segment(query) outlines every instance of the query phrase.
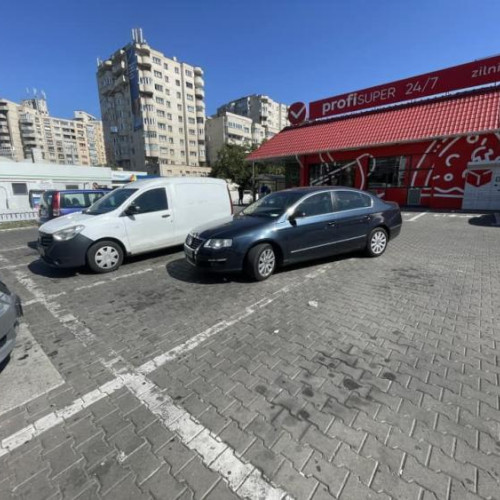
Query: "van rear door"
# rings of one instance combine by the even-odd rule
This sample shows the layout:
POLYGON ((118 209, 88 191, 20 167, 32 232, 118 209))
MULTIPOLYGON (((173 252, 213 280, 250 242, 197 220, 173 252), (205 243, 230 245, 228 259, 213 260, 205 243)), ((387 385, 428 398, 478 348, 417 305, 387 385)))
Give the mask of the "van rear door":
POLYGON ((170 246, 175 244, 175 213, 170 206, 171 204, 166 187, 157 187, 140 192, 127 206, 134 205, 137 211, 133 216, 124 214, 122 218, 126 230, 129 243, 130 252, 133 254, 145 252, 170 246))

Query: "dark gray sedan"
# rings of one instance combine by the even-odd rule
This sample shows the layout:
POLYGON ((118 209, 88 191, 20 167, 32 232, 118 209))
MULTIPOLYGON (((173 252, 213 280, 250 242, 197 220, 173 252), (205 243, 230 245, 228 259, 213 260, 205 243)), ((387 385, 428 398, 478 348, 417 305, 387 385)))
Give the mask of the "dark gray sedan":
POLYGON ((16 295, 11 293, 5 284, 0 281, 0 366, 8 358, 14 347, 19 319, 23 313, 20 298, 16 295))
POLYGON ((341 253, 365 249, 370 257, 378 257, 385 252, 388 242, 400 233, 402 222, 399 206, 392 202, 386 202, 367 192, 345 187, 302 187, 276 192, 266 196, 249 206, 228 223, 216 226, 199 228, 188 235, 184 247, 186 258, 192 264, 200 268, 230 272, 245 270, 251 276, 257 280, 263 280, 269 277, 277 267, 307 260, 325 257, 341 253))

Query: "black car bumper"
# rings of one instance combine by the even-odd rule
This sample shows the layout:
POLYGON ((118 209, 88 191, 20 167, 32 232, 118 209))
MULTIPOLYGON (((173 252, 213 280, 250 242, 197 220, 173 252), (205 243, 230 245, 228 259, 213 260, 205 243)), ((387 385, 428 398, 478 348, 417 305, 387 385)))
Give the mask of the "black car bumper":
POLYGON ((52 267, 61 268, 76 268, 86 266, 86 257, 89 247, 93 244, 92 240, 79 234, 70 240, 66 241, 57 241, 51 235, 40 233, 38 244, 38 249, 41 259, 47 264, 52 267))
POLYGON ((0 318, 0 363, 4 361, 11 353, 14 348, 17 334, 17 330, 19 322, 19 318, 23 315, 22 305, 20 299, 15 295, 11 295, 12 300, 11 304, 0 318))
POLYGON ((212 271, 229 272, 240 272, 243 268, 243 257, 231 249, 225 249, 213 250, 202 247, 195 250, 185 244, 184 249, 186 259, 190 264, 199 268, 212 271))

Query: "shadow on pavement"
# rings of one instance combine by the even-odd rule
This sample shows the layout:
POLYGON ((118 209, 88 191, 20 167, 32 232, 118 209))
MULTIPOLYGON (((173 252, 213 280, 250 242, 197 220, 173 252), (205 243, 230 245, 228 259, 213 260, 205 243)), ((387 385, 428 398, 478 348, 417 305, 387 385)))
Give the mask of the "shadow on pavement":
POLYGON ((477 226, 489 227, 493 227, 500 228, 498 217, 494 214, 487 214, 474 217, 468 220, 469 224, 477 226))
POLYGON ((211 273, 207 271, 193 267, 185 259, 181 258, 168 263, 166 267, 168 274, 174 279, 190 283, 210 285, 227 283, 232 282, 245 283, 249 283, 252 281, 242 273, 225 273, 215 272, 211 273))

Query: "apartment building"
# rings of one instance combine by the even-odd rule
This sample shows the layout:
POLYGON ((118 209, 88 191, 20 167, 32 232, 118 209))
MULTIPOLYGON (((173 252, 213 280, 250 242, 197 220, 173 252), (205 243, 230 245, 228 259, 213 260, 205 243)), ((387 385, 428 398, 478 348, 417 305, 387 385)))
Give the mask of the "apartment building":
POLYGON ((238 145, 250 148, 253 145, 257 146, 262 143, 266 136, 266 130, 258 123, 253 122, 251 118, 243 116, 226 111, 221 111, 219 115, 207 119, 206 126, 207 160, 211 166, 216 161, 219 150, 226 144, 238 145))
POLYGON ((202 167, 206 164, 205 149, 205 94, 202 68, 178 61, 175 57, 170 58, 147 44, 140 29, 134 29, 132 33, 133 41, 104 61, 98 61, 97 79, 107 156, 111 163, 126 170, 146 170, 150 174, 173 175, 207 175, 210 169, 202 167))
POLYGON ((288 106, 277 102, 265 95, 258 94, 254 94, 231 101, 219 107, 216 114, 219 115, 226 111, 250 118, 255 123, 260 125, 264 128, 266 140, 270 138, 287 126, 289 125, 288 116, 288 106))
POLYGON ((106 159, 102 129, 102 123, 95 117, 82 111, 75 112, 75 119, 63 119, 50 116, 45 97, 37 97, 24 100, 19 104, 0 98, 0 155, 19 161, 29 159, 35 162, 48 162, 52 163, 97 166, 106 165, 106 159))

